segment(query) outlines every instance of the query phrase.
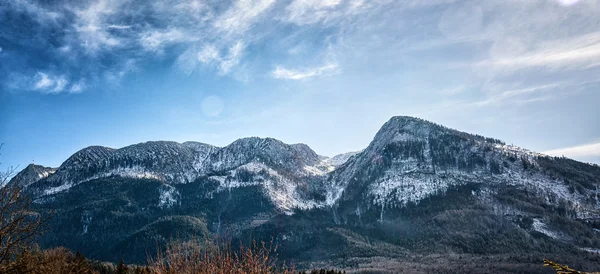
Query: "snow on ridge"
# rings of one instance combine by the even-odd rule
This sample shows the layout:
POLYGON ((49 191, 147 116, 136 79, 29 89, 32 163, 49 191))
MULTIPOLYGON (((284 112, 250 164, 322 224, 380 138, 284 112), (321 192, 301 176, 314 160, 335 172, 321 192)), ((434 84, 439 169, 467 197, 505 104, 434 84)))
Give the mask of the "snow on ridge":
POLYGON ((311 175, 322 176, 326 175, 331 172, 332 172, 344 164, 353 156, 361 152, 361 151, 358 152, 349 152, 341 154, 336 155, 333 157, 328 157, 322 156, 319 162, 314 166, 305 166, 304 169, 306 171, 311 175))
POLYGON ((231 171, 228 176, 212 176, 208 178, 218 181, 220 185, 216 192, 226 191, 235 188, 261 185, 265 190, 267 195, 277 207, 287 214, 292 214, 294 209, 307 209, 325 206, 315 201, 303 199, 297 191, 297 183, 281 175, 276 171, 262 163, 252 162, 241 166, 231 171), (239 169, 255 173, 254 180, 250 182, 242 182, 229 179, 235 176, 239 169), (267 176, 255 175, 259 173, 266 173, 267 176))
POLYGON ((578 248, 581 250, 596 254, 600 254, 600 250, 599 248, 585 247, 581 247, 583 248, 578 248))
POLYGON ((370 185, 369 192, 373 197, 373 204, 380 205, 391 203, 400 203, 402 206, 409 202, 417 202, 427 197, 441 192, 445 192, 450 185, 458 184, 458 182, 449 178, 442 180, 433 176, 419 176, 415 174, 410 175, 389 175, 370 185))
POLYGON ((320 176, 322 176, 326 174, 331 171, 333 171, 334 167, 330 166, 320 166, 318 167, 306 165, 303 168, 304 171, 311 175, 320 176))
POLYGON ((541 222, 538 218, 534 218, 532 226, 534 230, 543 234, 551 238, 559 240, 569 240, 570 237, 560 232, 551 230, 545 223, 541 222))
POLYGON ((349 152, 336 155, 330 158, 325 159, 324 162, 329 165, 334 166, 332 167, 336 168, 344 164, 353 156, 358 154, 362 152, 364 150, 360 150, 362 151, 349 152))
POLYGON ((535 157, 538 156, 547 156, 547 155, 519 147, 518 146, 502 144, 495 144, 494 147, 501 150, 505 152, 513 153, 517 153, 519 155, 526 155, 535 157))
POLYGON ((341 185, 333 186, 327 191, 326 196, 325 205, 329 206, 333 206, 336 202, 342 195, 348 183, 346 183, 341 185))
MULTIPOLYGON (((138 166, 136 166, 129 168, 130 167, 123 168, 125 167, 120 167, 107 172, 101 174, 96 177, 99 178, 114 176, 118 176, 130 178, 143 179, 152 179, 163 180, 164 178, 142 167, 138 166)), ((95 179, 97 178, 92 178, 95 179)), ((90 180, 85 180, 88 181, 90 180)))
POLYGON ((98 174, 77 182, 67 182, 59 186, 55 187, 51 187, 45 190, 44 191, 44 195, 50 195, 65 191, 76 185, 93 180, 103 178, 114 176, 119 176, 128 178, 143 179, 154 179, 164 181, 165 178, 145 169, 145 168, 139 166, 135 166, 130 168, 128 167, 126 168, 122 167, 114 169, 110 171, 98 174))
POLYGON ((74 185, 70 183, 68 183, 55 187, 51 187, 44 190, 44 195, 52 195, 60 192, 65 191, 69 189, 74 185))
POLYGON ((172 185, 163 184, 159 190, 159 202, 158 206, 162 208, 169 208, 178 203, 177 197, 179 194, 175 188, 176 187, 170 186, 172 185))

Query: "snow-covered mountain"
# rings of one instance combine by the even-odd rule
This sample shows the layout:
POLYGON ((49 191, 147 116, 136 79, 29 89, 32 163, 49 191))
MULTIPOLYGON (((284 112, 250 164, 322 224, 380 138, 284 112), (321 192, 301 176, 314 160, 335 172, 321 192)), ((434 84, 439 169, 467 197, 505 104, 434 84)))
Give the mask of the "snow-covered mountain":
MULTIPOLYGON (((600 247, 600 238, 593 232, 600 227, 600 167, 562 158, 551 157, 509 145, 499 140, 457 131, 417 118, 400 116, 391 118, 377 133, 371 143, 364 150, 327 157, 319 155, 305 144, 287 144, 271 138, 243 138, 223 147, 194 142, 179 143, 162 141, 137 144, 118 149, 95 146, 82 149, 70 157, 56 170, 29 167, 14 178, 36 197, 36 203, 41 209, 61 211, 46 245, 64 244, 80 250, 90 241, 115 241, 124 246, 136 246, 128 239, 158 218, 177 215, 187 215, 204 220, 209 231, 242 239, 247 232, 254 236, 276 237, 291 254, 311 254, 312 249, 303 243, 321 239, 337 239, 326 248, 354 248, 359 241, 369 248, 368 254, 381 254, 379 248, 371 245, 375 241, 384 241, 386 245, 423 251, 442 248, 453 251, 490 252, 478 243, 484 239, 491 243, 501 234, 514 240, 525 235, 544 235, 558 244, 572 244, 581 250, 600 247), (123 227, 116 224, 124 218, 130 223, 123 227), (63 238, 73 234, 80 235, 66 242, 63 238)), ((520 249, 537 251, 548 244, 529 241, 520 249)), ((178 222, 169 233, 177 233, 178 222)))
POLYGON ((50 175, 56 172, 56 168, 45 167, 40 165, 30 164, 29 165, 13 177, 7 184, 13 186, 18 186, 24 188, 26 188, 30 185, 42 179, 46 178, 50 175))
POLYGON ((276 139, 251 137, 237 140, 222 148, 197 142, 180 143, 164 141, 147 142, 116 149, 98 146, 87 147, 75 153, 60 166, 52 176, 39 177, 38 180, 30 180, 27 185, 39 181, 32 189, 36 196, 41 197, 67 191, 73 186, 96 179, 114 177, 155 179, 168 186, 190 183, 200 178, 209 178, 220 183, 222 189, 252 185, 261 185, 280 209, 289 211, 294 208, 302 208, 318 206, 323 204, 308 198, 315 187, 322 189, 327 173, 339 166, 353 153, 340 155, 331 158, 319 155, 305 144, 286 144, 276 139), (257 174, 258 181, 239 183, 235 177, 241 171, 257 174))
MULTIPOLYGON (((425 198, 445 193, 449 188, 468 184, 477 184, 478 191, 472 194, 493 204, 497 202, 493 194, 498 193, 504 185, 532 192, 545 201, 546 207, 562 203, 579 218, 600 217, 600 198, 596 194, 596 188, 600 183, 600 177, 591 176, 591 181, 583 181, 586 187, 581 186, 575 191, 569 177, 562 174, 555 163, 560 160, 575 164, 587 170, 589 165, 566 159, 556 159, 513 146, 509 146, 499 140, 457 131, 421 119, 410 117, 393 117, 379 131, 371 143, 365 150, 349 160, 343 167, 331 173, 327 204, 346 209, 348 215, 352 215, 375 207, 383 219, 386 208, 404 207, 407 203, 418 203, 425 198)), ((596 166, 589 166, 598 176, 600 169, 596 166)))
POLYGON ((502 184, 514 185, 538 191, 553 199, 568 200, 581 216, 596 214, 596 200, 590 202, 586 194, 569 191, 568 179, 544 173, 544 166, 540 166, 539 159, 549 159, 544 155, 508 145, 498 140, 457 131, 417 118, 400 116, 394 117, 384 124, 367 148, 359 152, 350 152, 330 157, 320 156, 305 144, 286 144, 276 139, 252 137, 239 139, 222 148, 198 142, 177 143, 165 141, 147 142, 116 149, 98 146, 87 147, 75 153, 57 169, 53 169, 30 165, 12 180, 26 187, 42 179, 42 184, 36 185, 39 195, 49 195, 68 190, 72 186, 95 179, 116 176, 128 178, 145 178, 158 180, 168 185, 189 183, 203 176, 218 181, 223 189, 253 185, 262 185, 280 208, 285 209, 329 206, 350 201, 358 201, 358 207, 375 205, 379 207, 394 206, 419 201, 429 196, 441 193, 452 186, 473 182, 494 186, 502 184), (241 171, 259 174, 257 181, 239 182, 234 177, 241 171), (325 199, 313 197, 309 193, 315 190, 324 191, 325 199))

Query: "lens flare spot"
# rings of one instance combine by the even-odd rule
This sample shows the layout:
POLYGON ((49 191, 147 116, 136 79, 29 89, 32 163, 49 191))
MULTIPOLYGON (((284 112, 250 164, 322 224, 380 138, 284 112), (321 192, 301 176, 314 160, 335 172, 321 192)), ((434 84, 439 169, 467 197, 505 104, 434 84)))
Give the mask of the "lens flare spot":
POLYGON ((205 98, 204 98, 201 104, 201 109, 204 115, 212 117, 216 117, 217 116, 222 112, 224 108, 224 103, 223 101, 220 97, 216 96, 209 96, 205 98))
POLYGON ((579 2, 581 0, 557 0, 559 4, 560 4, 564 6, 570 6, 575 4, 579 2))

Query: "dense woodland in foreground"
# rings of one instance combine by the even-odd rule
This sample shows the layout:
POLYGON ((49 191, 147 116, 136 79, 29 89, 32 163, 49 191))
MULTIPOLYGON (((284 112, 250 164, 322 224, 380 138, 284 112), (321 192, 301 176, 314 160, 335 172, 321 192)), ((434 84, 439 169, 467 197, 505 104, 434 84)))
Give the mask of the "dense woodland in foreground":
MULTIPOLYGON (((297 271, 294 266, 277 260, 277 248, 273 244, 255 243, 248 247, 233 248, 228 244, 221 244, 204 240, 196 240, 181 242, 173 241, 164 249, 159 250, 156 256, 150 256, 146 265, 128 265, 122 260, 117 264, 87 259, 84 255, 61 247, 41 250, 35 243, 36 237, 43 232, 45 221, 41 216, 31 211, 31 200, 24 196, 18 187, 3 186, 0 195, 0 214, 2 218, 2 225, 0 229, 0 273, 97 273, 101 274, 190 273, 268 273, 335 274, 346 273, 341 271, 322 269, 308 271, 297 271)), ((411 273, 484 273, 510 272, 515 273, 529 273, 536 268, 542 273, 553 273, 554 269, 560 273, 581 273, 564 266, 548 261, 543 269, 541 263, 531 263, 542 259, 543 254, 516 254, 510 257, 481 257, 469 255, 450 255, 443 257, 426 257, 376 262, 375 260, 363 265, 364 269, 357 273, 391 273, 387 271, 411 273)), ((587 266, 586 262, 598 261, 598 256, 590 256, 578 259, 566 254, 561 259, 580 262, 578 266, 587 266)), ((361 268, 357 261, 355 266, 348 265, 349 268, 361 268)))

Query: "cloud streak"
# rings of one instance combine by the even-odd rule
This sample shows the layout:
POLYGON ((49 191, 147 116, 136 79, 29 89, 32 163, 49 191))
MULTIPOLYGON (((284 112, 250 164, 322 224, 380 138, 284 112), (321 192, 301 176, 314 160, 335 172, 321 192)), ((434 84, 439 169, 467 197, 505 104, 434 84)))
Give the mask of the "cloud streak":
MULTIPOLYGON (((562 71, 582 71, 600 66, 600 34, 595 27, 600 21, 596 15, 600 7, 588 1, 570 2, 535 0, 522 2, 506 1, 487 1, 474 4, 460 0, 394 1, 294 0, 282 3, 273 0, 191 1, 159 0, 151 2, 124 0, 94 0, 87 2, 60 2, 50 5, 24 0, 16 0, 9 3, 8 16, 0 17, 4 26, 16 25, 16 20, 25 16, 35 28, 29 29, 30 40, 18 41, 24 36, 7 28, 8 39, 16 41, 22 48, 15 50, 2 45, 2 58, 18 66, 16 73, 30 77, 38 72, 45 72, 47 79, 37 75, 43 88, 30 85, 29 90, 63 92, 73 89, 81 92, 97 85, 96 81, 115 82, 157 61, 169 64, 186 75, 212 73, 224 78, 244 74, 243 79, 268 75, 273 79, 302 80, 325 76, 340 75, 341 70, 348 71, 372 68, 391 73, 404 67, 445 67, 446 71, 459 70, 480 83, 448 83, 444 86, 469 86, 488 99, 480 105, 489 105, 560 88, 547 81, 562 71), (504 85, 510 87, 501 92, 485 88, 504 85), (532 76, 537 79, 547 75, 547 79, 528 82, 521 79, 532 76), (85 84, 72 83, 73 79, 86 79, 85 84), (509 86, 514 82, 522 82, 523 86, 509 86), (12 57, 14 52, 22 52, 22 56, 12 57), (530 86, 543 87, 528 92, 530 86), (551 34, 542 31, 552 29, 551 34)), ((4 89, 19 86, 4 78, 4 89)), ((470 92, 450 92, 445 96, 464 96, 470 92)), ((524 98, 534 103, 535 98, 524 98)))
POLYGON ((583 157, 600 156, 600 142, 596 142, 598 143, 593 143, 580 145, 576 146, 555 149, 543 152, 545 154, 558 157, 563 156, 574 158, 583 157))
MULTIPOLYGON (((196 59, 202 64, 209 67, 216 67, 220 74, 223 75, 228 74, 234 67, 240 63, 243 57, 244 53, 245 46, 244 42, 240 40, 235 43, 228 49, 226 54, 221 55, 218 49, 213 45, 205 45, 198 53, 196 59)), ((185 66, 190 64, 187 61, 182 64, 184 70, 186 69, 185 66)), ((189 56, 184 58, 194 58, 189 56)), ((195 60, 190 61, 195 63, 195 60)))
POLYGON ((65 92, 70 93, 76 93, 81 92, 84 87, 83 81, 73 84, 69 88, 69 81, 65 75, 56 76, 43 72, 37 72, 33 78, 33 84, 31 89, 39 91, 43 93, 50 94, 57 94, 65 92))
POLYGON ((184 43, 198 40, 198 38, 185 34, 184 32, 177 29, 169 29, 164 31, 154 30, 148 31, 143 33, 140 38, 140 42, 143 48, 147 50, 156 52, 162 50, 164 46, 171 44, 184 43))
POLYGON ((277 66, 272 73, 272 76, 277 79, 300 80, 326 75, 332 75, 340 72, 338 65, 334 63, 330 63, 322 66, 308 69, 298 70, 291 69, 287 69, 281 66, 277 66))
MULTIPOLYGON (((555 40, 543 43, 535 49, 511 56, 501 56, 487 60, 477 64, 479 66, 485 66, 504 67, 516 69, 522 68, 541 67, 548 69, 559 69, 580 68, 600 61, 600 33, 596 32, 577 37, 555 40)), ((510 48, 507 50, 515 50, 510 48)))
POLYGON ((232 7, 218 18, 214 23, 214 25, 217 30, 225 32, 229 34, 234 33, 239 33, 247 30, 256 19, 274 4, 275 0, 238 0, 232 7))

